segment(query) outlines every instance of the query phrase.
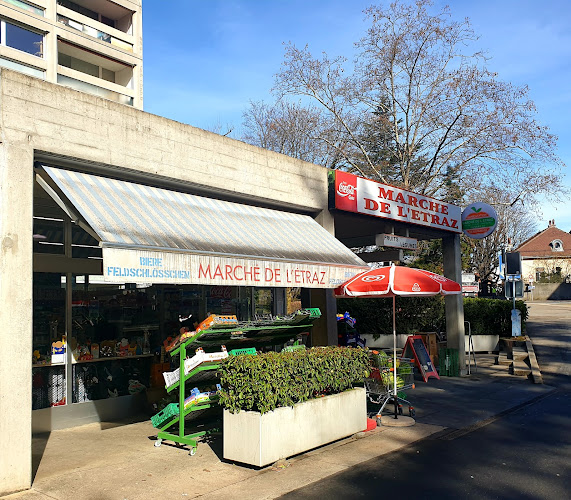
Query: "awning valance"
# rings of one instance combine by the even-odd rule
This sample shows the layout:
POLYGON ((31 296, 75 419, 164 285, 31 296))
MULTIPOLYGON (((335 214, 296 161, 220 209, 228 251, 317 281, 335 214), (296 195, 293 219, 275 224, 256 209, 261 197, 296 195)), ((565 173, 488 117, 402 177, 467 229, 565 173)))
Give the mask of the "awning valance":
POLYGON ((80 220, 101 243, 103 255, 103 273, 106 281, 114 282, 200 284, 332 288, 367 268, 365 263, 309 216, 218 200, 130 182, 45 166, 37 171, 50 195, 58 197, 70 214, 80 220))

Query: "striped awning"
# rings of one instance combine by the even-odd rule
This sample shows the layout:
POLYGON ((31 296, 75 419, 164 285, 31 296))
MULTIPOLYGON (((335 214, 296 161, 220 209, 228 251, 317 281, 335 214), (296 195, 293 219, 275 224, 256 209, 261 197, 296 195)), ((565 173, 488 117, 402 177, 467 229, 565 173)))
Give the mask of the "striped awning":
POLYGON ((97 237, 102 247, 104 276, 107 282, 180 283, 230 285, 332 288, 367 268, 365 263, 309 216, 218 200, 130 182, 44 166, 38 172, 51 195, 60 197, 59 201, 97 237))

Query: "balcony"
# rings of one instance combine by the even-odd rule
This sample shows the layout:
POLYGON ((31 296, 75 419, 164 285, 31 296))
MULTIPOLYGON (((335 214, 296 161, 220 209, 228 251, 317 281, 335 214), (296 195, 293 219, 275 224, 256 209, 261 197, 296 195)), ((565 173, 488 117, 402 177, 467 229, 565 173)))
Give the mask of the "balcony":
POLYGON ((112 45, 126 51, 133 52, 133 45, 117 38, 106 32, 100 31, 90 26, 71 19, 65 16, 58 14, 57 17, 57 21, 66 26, 81 32, 89 36, 112 45))
POLYGON ((133 67, 122 62, 83 48, 58 38, 58 71, 57 82, 79 90, 98 95, 111 100, 125 104, 133 105, 134 92, 133 87, 133 67))
POLYGON ((70 13, 74 12, 84 17, 101 23, 129 35, 133 34, 132 18, 133 12, 115 3, 105 0, 57 0, 58 8, 58 13, 74 18, 77 16, 71 16, 70 13))

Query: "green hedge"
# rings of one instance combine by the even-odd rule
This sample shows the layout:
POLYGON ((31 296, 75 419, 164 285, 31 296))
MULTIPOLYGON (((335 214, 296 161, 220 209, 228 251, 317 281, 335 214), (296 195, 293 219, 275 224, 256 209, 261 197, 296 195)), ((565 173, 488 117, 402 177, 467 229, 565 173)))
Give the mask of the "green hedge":
MULTIPOLYGON (((417 332, 445 331, 445 312, 443 296, 417 298, 413 297, 396 297, 396 326, 398 334, 411 334, 417 332)), ((354 298, 350 299, 337 299, 337 312, 341 314, 347 311, 357 320, 356 329, 361 334, 372 334, 376 337, 382 334, 392 334, 392 298, 354 298)))
POLYGON ((276 408, 289 406, 320 396, 338 393, 353 387, 353 384, 362 384, 369 367, 369 352, 364 349, 337 347, 326 347, 288 352, 269 352, 256 355, 248 355, 230 356, 221 363, 219 370, 221 388, 219 402, 222 407, 234 413, 244 410, 258 411, 263 414, 276 408))
MULTIPOLYGON (((446 328, 444 298, 440 296, 422 298, 408 297, 396 297, 396 328, 398 334, 412 334, 416 332, 444 332, 446 328)), ((511 336, 511 310, 513 305, 512 301, 507 300, 476 298, 464 298, 464 320, 470 322, 472 335, 485 334, 498 334, 502 336, 511 336)), ((361 334, 371 334, 377 337, 381 334, 392 334, 392 298, 375 298, 369 299, 357 298, 355 299, 337 299, 337 312, 341 314, 348 312, 357 320, 356 329, 361 334)), ((528 316, 527 305, 522 301, 516 301, 516 308, 521 311, 522 319, 522 333, 524 333, 528 316)))
MULTIPOLYGON (((500 337, 507 336, 511 336, 511 311, 513 307, 513 301, 509 300, 505 300, 478 298, 464 298, 464 320, 470 322, 471 330, 473 335, 488 334, 499 334, 500 337)), ((526 325, 526 321, 528 318, 528 312, 526 302, 516 300, 515 307, 521 312, 522 326, 522 334, 525 333, 526 325)))

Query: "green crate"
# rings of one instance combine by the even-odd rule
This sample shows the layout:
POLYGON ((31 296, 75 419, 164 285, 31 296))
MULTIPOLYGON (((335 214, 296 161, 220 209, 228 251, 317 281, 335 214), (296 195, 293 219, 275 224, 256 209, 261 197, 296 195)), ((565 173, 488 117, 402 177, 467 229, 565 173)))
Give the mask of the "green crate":
POLYGON ((321 317, 321 313, 319 308, 306 308, 305 310, 309 311, 310 313, 310 319, 316 319, 321 317))
POLYGON ((155 415, 151 417, 153 427, 158 428, 162 426, 166 422, 179 414, 179 407, 178 403, 171 403, 165 407, 165 408, 155 415))
POLYGON ((439 375, 442 376, 456 377, 459 376, 459 353, 457 349, 440 348, 438 358, 439 362, 439 375), (448 358, 448 362, 446 361, 448 358))
POLYGON ((256 348, 251 347, 253 348, 244 348, 231 350, 228 354, 231 356, 242 355, 247 354, 256 355, 256 348))

